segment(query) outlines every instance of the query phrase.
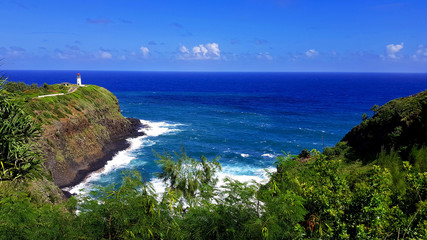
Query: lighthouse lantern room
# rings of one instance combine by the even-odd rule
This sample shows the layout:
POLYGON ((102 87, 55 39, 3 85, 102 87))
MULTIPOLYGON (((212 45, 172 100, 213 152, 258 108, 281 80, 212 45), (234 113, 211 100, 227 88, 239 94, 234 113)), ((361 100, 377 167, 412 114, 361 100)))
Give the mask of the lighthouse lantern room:
POLYGON ((81 80, 81 76, 80 73, 77 73, 77 84, 78 86, 82 86, 81 80))

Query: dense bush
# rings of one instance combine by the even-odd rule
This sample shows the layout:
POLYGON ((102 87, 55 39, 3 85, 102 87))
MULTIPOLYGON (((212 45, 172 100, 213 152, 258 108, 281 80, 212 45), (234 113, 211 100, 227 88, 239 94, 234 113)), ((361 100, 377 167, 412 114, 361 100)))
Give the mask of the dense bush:
POLYGON ((12 180, 23 177, 31 173, 36 173, 40 167, 40 154, 32 150, 32 142, 40 133, 40 125, 35 124, 31 117, 27 115, 15 104, 4 99, 0 99, 0 180, 12 180))
MULTIPOLYGON (((262 185, 255 183, 242 183, 228 178, 223 187, 209 187, 209 198, 203 197, 206 185, 200 184, 184 195, 188 188, 177 183, 187 178, 187 183, 191 183, 196 175, 206 180, 206 171, 197 172, 203 164, 213 164, 213 161, 202 160, 198 162, 184 154, 178 154, 175 159, 168 155, 159 155, 159 164, 167 171, 162 173, 168 185, 167 191, 161 195, 155 194, 149 182, 143 180, 140 173, 134 171, 124 172, 121 183, 98 189, 88 196, 77 199, 71 198, 66 205, 34 205, 27 196, 0 199, 0 239, 151 239, 425 239, 427 235, 427 173, 405 161, 400 161, 398 169, 386 163, 391 159, 397 158, 395 154, 383 153, 376 163, 387 166, 372 165, 359 179, 351 178, 345 169, 348 165, 338 160, 332 160, 316 151, 312 151, 312 158, 309 162, 301 163, 296 156, 279 156, 277 163, 278 171, 272 174, 269 183, 262 185), (397 170, 404 183, 397 189, 394 182, 393 172, 397 170), (180 176, 180 181, 171 182, 171 176, 180 176), (182 173, 184 163, 189 164, 182 173)), ((424 152, 423 148, 419 148, 413 152, 424 152)), ((214 174, 209 179, 214 180, 214 174)))
POLYGON ((8 79, 3 79, 3 85, 0 89, 3 95, 7 96, 14 99, 14 101, 19 102, 23 102, 21 101, 27 102, 33 98, 42 95, 61 93, 67 93, 69 87, 61 84, 56 84, 50 85, 46 83, 39 87, 36 83, 29 85, 23 82, 5 81, 8 79))
POLYGON ((27 90, 36 89, 38 89, 39 88, 37 84, 28 85, 22 82, 7 82, 4 87, 5 90, 12 93, 19 92, 23 92, 27 90))
POLYGON ((417 94, 403 98, 395 99, 380 107, 376 105, 370 109, 375 113, 371 118, 365 120, 360 124, 354 127, 351 131, 346 134, 342 140, 352 149, 350 153, 347 157, 352 160, 362 160, 366 163, 373 161, 379 153, 383 150, 389 151, 393 149, 406 159, 410 153, 412 146, 417 145, 427 145, 427 137, 426 139, 427 126, 425 123, 427 120, 427 90, 417 94))

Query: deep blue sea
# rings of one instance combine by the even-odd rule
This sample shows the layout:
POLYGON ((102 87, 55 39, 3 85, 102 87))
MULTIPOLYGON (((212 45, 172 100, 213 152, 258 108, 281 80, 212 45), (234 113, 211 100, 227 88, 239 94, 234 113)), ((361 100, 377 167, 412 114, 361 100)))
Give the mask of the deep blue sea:
MULTIPOLYGON (((197 73, 175 72, 134 72, 82 71, 82 83, 100 85, 117 95, 123 116, 141 119, 143 123, 152 128, 144 130, 147 136, 129 140, 132 144, 128 150, 121 152, 102 170, 88 178, 85 183, 74 188, 89 188, 94 185, 106 185, 120 180, 120 172, 125 169, 138 169, 157 186, 160 182, 153 178, 153 172, 160 171, 154 162, 155 156, 154 152, 179 151, 183 145, 188 155, 198 158, 201 154, 211 159, 219 155, 223 170, 221 176, 231 176, 241 180, 253 179, 259 181, 265 178, 265 169, 274 169, 275 157, 285 152, 297 155, 302 149, 316 149, 321 150, 325 147, 333 146, 354 126, 360 123, 363 112, 372 115, 369 109, 375 104, 382 105, 395 98, 408 96, 427 89, 427 74, 348 73, 197 73)), ((48 83, 75 82, 77 71, 5 71, 10 80, 41 84, 48 83)))

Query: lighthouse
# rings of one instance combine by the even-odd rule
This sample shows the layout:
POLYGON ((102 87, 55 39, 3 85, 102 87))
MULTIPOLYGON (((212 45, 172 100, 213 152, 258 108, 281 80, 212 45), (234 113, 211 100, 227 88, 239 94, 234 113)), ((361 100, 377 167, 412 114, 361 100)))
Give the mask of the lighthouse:
POLYGON ((82 86, 81 80, 81 76, 80 73, 77 73, 77 84, 78 86, 82 86))

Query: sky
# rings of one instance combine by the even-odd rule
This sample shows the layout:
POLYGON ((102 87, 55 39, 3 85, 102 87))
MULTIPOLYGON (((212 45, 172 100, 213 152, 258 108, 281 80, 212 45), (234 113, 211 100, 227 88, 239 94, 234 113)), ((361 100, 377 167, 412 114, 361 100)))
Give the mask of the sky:
POLYGON ((2 19, 0 23, 0 69, 57 70, 112 70, 135 71, 168 71, 307 72, 427 72, 427 1, 423 0, 236 0, 155 0, 78 0, 68 1, 48 0, 28 1, 0 0, 2 19))

